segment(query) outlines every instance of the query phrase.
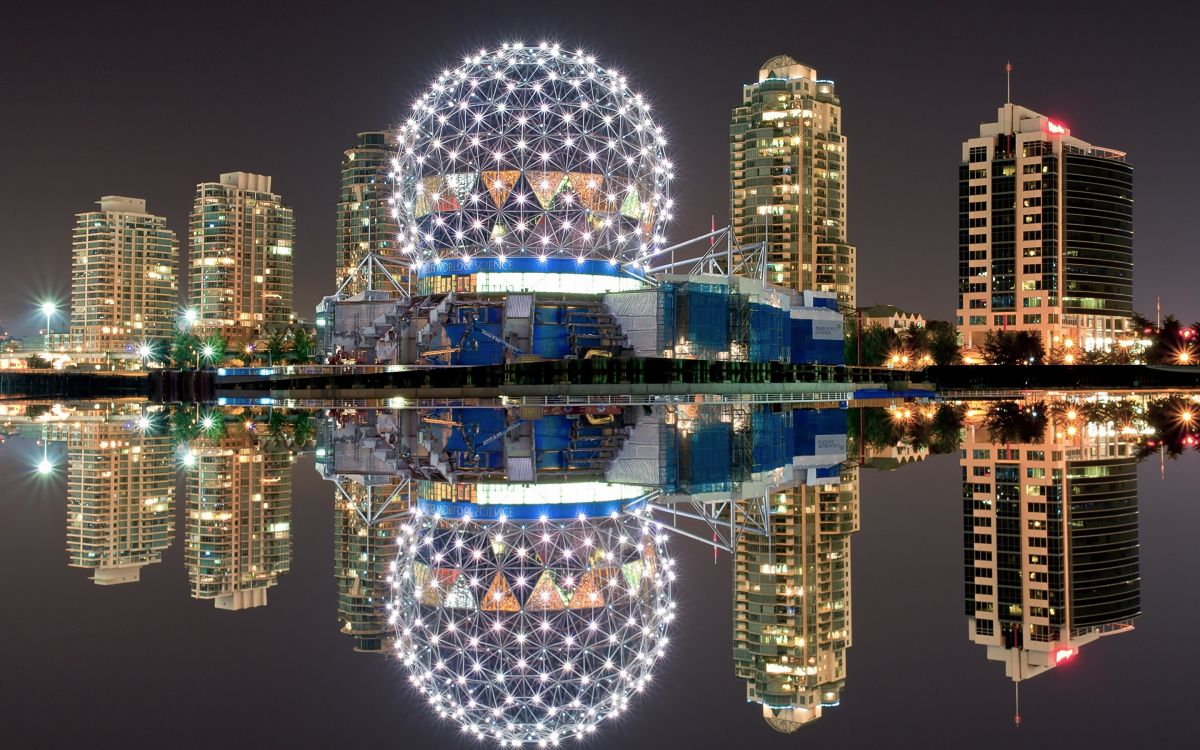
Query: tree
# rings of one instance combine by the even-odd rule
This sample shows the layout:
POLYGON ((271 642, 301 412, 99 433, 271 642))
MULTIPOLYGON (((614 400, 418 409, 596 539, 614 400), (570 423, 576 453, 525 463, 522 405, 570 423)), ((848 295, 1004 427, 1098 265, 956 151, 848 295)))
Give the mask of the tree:
POLYGON ((940 321, 936 320, 928 322, 926 327, 929 339, 929 352, 935 364, 940 365, 960 364, 961 360, 960 346, 957 332, 953 324, 948 321, 940 321))
POLYGON ((306 363, 310 362, 312 358, 313 338, 305 328, 301 327, 297 327, 294 332, 293 337, 293 350, 295 362, 306 363))
POLYGON ((170 350, 170 359, 173 367, 180 369, 192 367, 196 359, 196 352, 200 349, 201 345, 199 337, 188 331, 177 329, 171 343, 170 350))
POLYGON ((1045 360, 1045 349, 1039 336, 1029 331, 987 331, 982 349, 983 359, 990 364, 1014 365, 1019 364, 1036 364, 1045 360))
POLYGON ((920 326, 915 323, 911 323, 904 331, 902 337, 903 344, 914 358, 919 360, 924 356, 930 354, 931 335, 926 326, 920 326))
POLYGON ((285 428, 287 420, 283 412, 275 409, 271 409, 268 415, 266 431, 266 437, 271 443, 281 446, 287 446, 288 438, 285 428))
POLYGON ((26 360, 26 366, 30 369, 48 369, 52 367, 51 362, 37 353, 33 353, 28 356, 26 360))
POLYGON ((277 364, 282 361, 287 344, 287 336, 284 330, 276 328, 269 331, 266 337, 265 342, 270 361, 272 365, 277 364))
POLYGON ((313 424, 311 412, 307 411, 299 411, 295 416, 293 422, 293 445, 298 448, 302 448, 308 444, 314 437, 316 429, 315 425, 313 424))
POLYGON ((170 418, 172 435, 177 443, 187 443, 199 435, 199 429, 196 421, 193 417, 193 412, 189 409, 180 408, 173 411, 170 418))
POLYGON ((1048 417, 1044 402, 1039 401, 1031 404, 1024 404, 1016 402, 996 402, 989 407, 984 421, 991 441, 999 443, 1031 443, 1040 440, 1044 433, 1048 422, 1048 417))
POLYGON ((852 329, 847 337, 847 361, 851 363, 866 366, 881 366, 891 353, 899 349, 901 345, 900 338, 893 330, 874 323, 862 330, 861 340, 862 362, 857 361, 858 348, 857 329, 852 329))
POLYGON ((1162 322, 1161 326, 1152 328, 1151 338, 1152 342, 1145 352, 1145 361, 1150 364, 1175 364, 1179 352, 1184 342, 1183 337, 1184 328, 1176 317, 1169 314, 1162 322))

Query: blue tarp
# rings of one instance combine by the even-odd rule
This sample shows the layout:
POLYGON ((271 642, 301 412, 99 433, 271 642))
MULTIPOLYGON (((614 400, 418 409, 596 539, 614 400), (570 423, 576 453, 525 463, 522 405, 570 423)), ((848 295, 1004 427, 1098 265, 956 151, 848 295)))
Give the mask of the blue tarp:
POLYGON ((793 316, 790 324, 791 352, 791 363, 796 364, 842 365, 845 360, 845 344, 840 321, 828 319, 823 311, 821 317, 807 317, 801 309, 799 316, 793 316))
POLYGON ((818 436, 845 436, 847 432, 847 411, 840 409, 797 409, 792 412, 794 430, 792 456, 816 456, 816 444, 818 436))
POLYGON ((791 353, 791 322, 788 311, 763 304, 750 303, 750 327, 749 360, 753 362, 789 362, 791 353))
POLYGON ((794 426, 790 415, 782 411, 774 411, 764 408, 759 408, 753 413, 752 422, 752 468, 754 472, 769 471, 792 462, 792 452, 794 426))

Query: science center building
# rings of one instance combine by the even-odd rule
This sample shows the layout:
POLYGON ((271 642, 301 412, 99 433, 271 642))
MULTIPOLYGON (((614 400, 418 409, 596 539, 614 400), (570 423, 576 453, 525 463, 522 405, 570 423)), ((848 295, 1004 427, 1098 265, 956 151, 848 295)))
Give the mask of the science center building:
POLYGON ((362 364, 484 365, 533 360, 625 356, 826 364, 842 364, 842 319, 833 293, 793 290, 766 283, 759 249, 711 244, 728 233, 699 238, 710 262, 691 263, 692 273, 681 273, 663 232, 675 209, 669 190, 674 173, 662 128, 651 119, 649 105, 621 73, 601 67, 590 55, 549 45, 510 44, 466 58, 457 68, 444 70, 418 100, 397 133, 397 153, 388 177, 396 187, 389 208, 400 229, 392 256, 368 255, 358 269, 372 278, 386 278, 385 287, 327 297, 317 309, 317 322, 326 348, 338 362, 362 364))

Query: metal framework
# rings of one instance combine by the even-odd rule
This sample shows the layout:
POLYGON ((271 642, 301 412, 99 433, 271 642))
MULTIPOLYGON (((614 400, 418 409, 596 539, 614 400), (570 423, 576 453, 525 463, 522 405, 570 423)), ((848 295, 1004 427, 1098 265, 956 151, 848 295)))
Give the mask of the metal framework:
POLYGON ((486 258, 567 258, 635 262, 665 244, 662 229, 674 210, 668 187, 675 168, 666 156, 664 131, 651 119, 649 102, 631 87, 625 76, 599 65, 592 55, 546 43, 534 47, 518 42, 468 55, 459 66, 444 70, 417 100, 398 133, 395 210, 400 224, 400 249, 417 268, 427 261, 486 258))
POLYGON ((763 250, 765 243, 759 242, 740 247, 736 245, 731 225, 654 252, 647 256, 646 274, 676 271, 686 268, 689 275, 737 275, 766 280, 767 258, 763 250), (706 240, 710 242, 703 255, 676 260, 676 252, 706 240), (655 264, 650 258, 659 258, 655 264))
POLYGON ((708 501, 700 500, 687 495, 657 495, 654 502, 648 503, 648 507, 657 514, 657 520, 672 532, 732 554, 736 549, 738 543, 746 533, 770 538, 770 511, 769 498, 765 493, 762 497, 708 501), (679 518, 705 523, 712 532, 712 538, 708 539, 681 527, 679 518))
POLYGON ((398 299, 408 299, 411 295, 411 269, 406 265, 394 259, 378 254, 372 249, 362 259, 342 282, 334 293, 324 299, 340 301, 347 298, 345 291, 351 280, 366 273, 366 291, 374 291, 375 269, 389 282, 398 299), (397 271, 402 271, 405 281, 399 281, 388 266, 392 263, 397 271))
POLYGON ((398 556, 391 579, 394 596, 388 607, 396 638, 396 649, 412 683, 438 715, 458 723, 464 733, 508 747, 558 745, 562 740, 590 736, 601 721, 624 714, 634 694, 644 690, 668 643, 667 630, 676 613, 671 591, 675 565, 667 554, 667 538, 641 509, 597 517, 489 521, 418 514, 401 528, 398 556))
POLYGON ((354 507, 361 520, 369 527, 386 520, 408 516, 411 512, 415 498, 414 486, 410 477, 399 478, 399 483, 391 486, 398 479, 394 476, 389 476, 379 483, 372 483, 368 475, 357 480, 351 474, 335 474, 324 477, 334 484, 339 495, 354 507), (356 484, 365 488, 365 496, 357 496, 347 488, 352 484, 356 484), (385 493, 379 490, 385 489, 389 490, 385 493))

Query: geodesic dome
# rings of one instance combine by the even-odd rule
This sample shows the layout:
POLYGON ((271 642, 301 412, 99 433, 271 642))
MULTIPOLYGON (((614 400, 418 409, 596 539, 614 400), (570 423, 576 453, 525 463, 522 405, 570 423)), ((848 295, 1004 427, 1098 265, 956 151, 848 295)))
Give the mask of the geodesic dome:
POLYGON ((668 186, 674 169, 666 155, 664 131, 651 120, 649 102, 630 88, 625 76, 600 66, 591 55, 546 44, 533 47, 517 43, 467 56, 459 67, 444 70, 415 103, 411 115, 399 129, 394 208, 401 227, 399 248, 419 266, 425 261, 452 258, 468 262, 477 257, 597 260, 630 263, 665 245, 663 226, 673 212, 668 186))
POLYGON ((663 656, 675 607, 670 595, 674 564, 666 555, 666 538, 648 518, 627 512, 592 518, 484 521, 419 516, 403 530, 393 577, 394 599, 389 604, 398 655, 409 672, 409 680, 440 716, 456 721, 464 732, 506 746, 555 746, 567 738, 588 736, 602 720, 625 712, 632 695, 645 689, 655 664, 663 656))

